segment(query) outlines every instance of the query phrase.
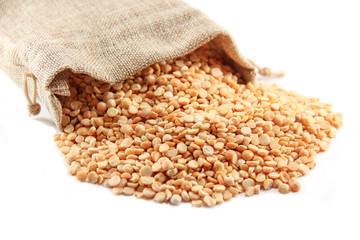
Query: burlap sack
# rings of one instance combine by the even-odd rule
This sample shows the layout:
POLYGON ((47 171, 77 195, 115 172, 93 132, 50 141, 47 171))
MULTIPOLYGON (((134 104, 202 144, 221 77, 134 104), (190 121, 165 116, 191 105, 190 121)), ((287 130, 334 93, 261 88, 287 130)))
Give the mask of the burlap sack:
MULTIPOLYGON (((74 72, 88 74, 97 79, 111 83, 119 81, 157 62, 181 56, 190 52, 210 41, 210 45, 222 54, 228 62, 240 73, 245 81, 252 81, 255 75, 253 67, 238 51, 233 41, 227 32, 201 12, 178 0, 94 0, 90 1, 80 0, 1 0, 0 5, 0 67, 17 84, 27 90, 33 92, 34 85, 26 76, 34 76, 35 87, 38 98, 45 104, 57 125, 61 130, 61 106, 56 95, 69 95, 68 87, 66 83, 68 69, 74 72)), ((36 107, 34 98, 32 107, 36 107)), ((37 109, 30 109, 35 113, 37 109)))

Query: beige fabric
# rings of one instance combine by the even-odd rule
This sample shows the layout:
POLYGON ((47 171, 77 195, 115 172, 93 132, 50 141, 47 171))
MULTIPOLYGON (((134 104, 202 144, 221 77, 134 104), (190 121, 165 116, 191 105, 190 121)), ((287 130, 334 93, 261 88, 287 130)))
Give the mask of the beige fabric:
POLYGON ((211 41, 211 45, 224 55, 229 62, 241 73, 245 81, 252 81, 255 75, 253 67, 238 51, 233 41, 227 32, 201 12, 178 0, 94 0, 90 1, 78 0, 1 0, 0 5, 0 67, 14 81, 22 87, 25 72, 33 74, 37 80, 37 91, 39 99, 46 104, 58 127, 61 128, 61 106, 55 95, 69 95, 68 87, 66 83, 67 75, 65 70, 69 69, 77 73, 86 73, 97 79, 109 82, 116 82, 134 74, 144 68, 157 62, 187 54, 207 42, 211 41))

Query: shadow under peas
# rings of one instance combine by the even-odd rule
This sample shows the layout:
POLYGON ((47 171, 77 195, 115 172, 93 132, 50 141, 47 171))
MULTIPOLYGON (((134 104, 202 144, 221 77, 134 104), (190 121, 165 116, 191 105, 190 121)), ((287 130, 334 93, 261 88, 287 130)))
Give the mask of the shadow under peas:
POLYGON ((57 127, 54 121, 50 119, 41 117, 39 118, 35 118, 34 120, 41 122, 48 126, 53 127, 55 129, 57 129, 57 127))

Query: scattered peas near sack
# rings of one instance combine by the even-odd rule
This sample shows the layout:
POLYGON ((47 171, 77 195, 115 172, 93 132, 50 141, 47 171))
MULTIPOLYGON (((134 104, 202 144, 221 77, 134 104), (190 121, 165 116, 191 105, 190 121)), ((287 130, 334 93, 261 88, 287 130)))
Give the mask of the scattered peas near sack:
POLYGON ((197 50, 183 57, 158 63, 123 81, 115 84, 110 84, 98 81, 86 75, 71 73, 69 82, 71 97, 58 96, 63 108, 62 126, 65 133, 55 135, 56 144, 65 156, 69 173, 76 176, 79 181, 99 184, 112 189, 115 194, 134 195, 139 198, 152 199, 159 203, 167 202, 174 205, 178 205, 183 202, 190 202, 197 207, 212 207, 242 193, 248 196, 259 194, 261 190, 277 189, 281 193, 298 192, 301 188, 298 178, 306 174, 316 166, 316 154, 329 148, 331 138, 335 137, 338 129, 342 124, 342 115, 331 111, 331 105, 319 102, 317 98, 310 98, 261 82, 242 84, 241 76, 223 63, 221 57, 204 45, 197 50))

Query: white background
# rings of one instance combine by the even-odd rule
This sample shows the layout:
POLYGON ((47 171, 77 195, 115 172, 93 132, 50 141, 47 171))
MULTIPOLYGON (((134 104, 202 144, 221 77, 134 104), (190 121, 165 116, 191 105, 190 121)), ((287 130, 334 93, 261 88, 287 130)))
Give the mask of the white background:
POLYGON ((27 117, 26 102, 23 92, 1 71, 0 80, 2 86, 0 93, 0 239, 125 239, 313 239, 317 238, 348 239, 360 239, 359 228, 360 207, 359 188, 360 155, 359 72, 360 41, 359 34, 359 7, 356 1, 289 1, 222 1, 187 1, 192 5, 202 10, 231 32, 241 52, 261 65, 266 65, 275 69, 284 69, 287 75, 282 79, 271 80, 287 90, 295 90, 304 95, 318 97, 325 102, 332 103, 335 111, 343 113, 345 123, 332 143, 329 152, 319 154, 316 168, 300 180, 302 185, 302 192, 283 195, 274 190, 249 198, 242 195, 212 209, 194 208, 189 204, 183 204, 177 207, 123 196, 115 196, 109 189, 91 184, 81 183, 68 174, 63 158, 52 139, 57 130, 44 106, 40 115, 32 118, 27 117))

